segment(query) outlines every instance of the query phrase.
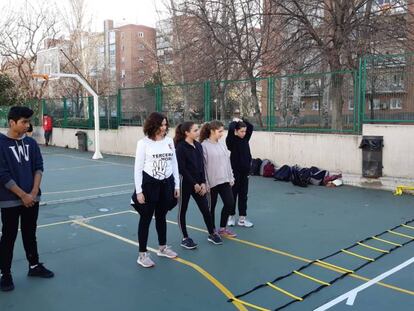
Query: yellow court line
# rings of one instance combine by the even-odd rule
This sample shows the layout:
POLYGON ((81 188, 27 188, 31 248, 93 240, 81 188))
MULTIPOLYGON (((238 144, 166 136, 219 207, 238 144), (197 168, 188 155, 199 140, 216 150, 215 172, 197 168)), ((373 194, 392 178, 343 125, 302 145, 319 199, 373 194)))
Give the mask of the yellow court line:
POLYGON ((404 237, 410 239, 414 239, 414 236, 404 234, 390 230, 386 230, 390 233, 398 236, 404 237))
MULTIPOLYGON (((194 269, 198 272, 208 280, 222 292, 228 299, 232 299, 235 295, 222 284, 213 276, 205 270, 199 266, 189 261, 185 260, 181 258, 176 258, 172 260, 174 260, 190 267, 194 269)), ((113 233, 99 228, 85 223, 74 220, 73 222, 79 225, 89 229, 120 240, 124 242, 136 246, 140 245, 136 242, 113 233)), ((232 301, 233 305, 239 310, 244 311, 248 311, 243 305, 236 301, 232 301)), ((158 252, 152 248, 148 248, 149 251, 154 252, 158 252)))
POLYGON ((326 266, 336 269, 332 271, 334 271, 342 273, 354 273, 354 271, 338 266, 324 261, 318 260, 315 261, 318 262, 314 264, 317 265, 317 266, 326 268, 326 266))
POLYGON ((298 271, 295 270, 292 272, 298 275, 313 281, 322 285, 330 286, 331 284, 327 282, 321 280, 313 277, 304 273, 302 273, 298 271))
POLYGON ((298 301, 303 301, 303 298, 297 296, 283 289, 276 286, 269 282, 266 283, 266 284, 273 289, 282 293, 298 301))
POLYGON ((263 308, 253 304, 247 302, 239 299, 237 298, 232 298, 232 300, 233 300, 247 306, 260 311, 272 311, 269 309, 263 308))
POLYGON ((372 239, 380 241, 385 243, 388 244, 400 247, 402 247, 402 245, 394 242, 383 239, 373 236, 372 239))
POLYGON ((375 261, 375 259, 364 256, 361 255, 347 250, 341 249, 341 252, 348 254, 352 256, 354 256, 361 259, 373 262, 375 261))
POLYGON ((359 242, 357 244, 363 247, 376 251, 383 253, 389 254, 390 252, 386 250, 380 249, 366 244, 359 242))
MULTIPOLYGON (((311 263, 313 260, 298 256, 285 252, 272 248, 258 244, 243 240, 234 238, 228 238, 228 239, 254 247, 287 257, 301 261, 307 263, 311 263)), ((331 264, 320 260, 316 260, 315 265, 316 265, 325 269, 340 273, 348 272, 351 273, 347 276, 366 282, 372 280, 368 278, 354 273, 354 271, 331 264)), ((375 283, 380 286, 400 292, 406 294, 414 296, 414 291, 409 290, 405 289, 392 285, 382 282, 375 283)), ((189 228, 202 232, 207 233, 207 231, 202 229, 191 226, 186 226, 189 228)), ((177 225, 177 222, 167 220, 167 222, 173 224, 177 225)), ((128 211, 134 214, 139 214, 135 211, 128 211)), ((392 242, 387 241, 391 244, 392 242)), ((383 240, 378 238, 377 238, 379 240, 383 240)))
POLYGON ((414 231, 414 227, 412 226, 403 224, 402 226, 406 228, 413 229, 414 231))

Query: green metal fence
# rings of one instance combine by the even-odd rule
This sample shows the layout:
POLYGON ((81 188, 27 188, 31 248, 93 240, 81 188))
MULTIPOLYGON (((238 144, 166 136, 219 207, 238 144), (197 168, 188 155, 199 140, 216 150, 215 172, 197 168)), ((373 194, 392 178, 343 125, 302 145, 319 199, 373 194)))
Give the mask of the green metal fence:
MULTIPOLYGON (((255 125, 257 130, 341 133, 361 133, 363 123, 414 123, 414 60, 414 54, 405 55, 383 55, 361 57, 358 70, 299 74, 252 79, 223 81, 211 81, 150 87, 119 89, 117 95, 100 97, 100 123, 102 129, 114 129, 121 125, 133 125, 142 126, 150 112, 157 111, 165 113, 172 127, 185 120, 189 120, 201 123, 214 119, 220 120, 228 125, 236 108, 255 125)), ((36 120, 40 120, 41 112, 53 115, 55 126, 73 128, 94 128, 92 97, 80 98, 46 99, 45 100, 28 102, 38 112, 36 120)), ((5 119, 0 110, 0 122, 5 119)))
POLYGON ((414 54, 406 54, 404 55, 384 55, 368 56, 364 57, 361 63, 361 72, 363 84, 361 91, 361 114, 365 123, 414 123, 414 89, 413 85, 414 79, 414 54))

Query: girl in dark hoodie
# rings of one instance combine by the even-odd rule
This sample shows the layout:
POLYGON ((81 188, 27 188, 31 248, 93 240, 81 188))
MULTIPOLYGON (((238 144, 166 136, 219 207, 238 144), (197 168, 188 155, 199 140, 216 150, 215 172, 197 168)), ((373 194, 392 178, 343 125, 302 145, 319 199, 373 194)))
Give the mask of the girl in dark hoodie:
MULTIPOLYGON (((254 129, 253 125, 246 120, 241 121, 234 121, 230 123, 227 137, 226 138, 226 143, 227 147, 231 153, 230 157, 235 183, 232 188, 235 203, 238 200, 239 219, 237 223, 239 226, 252 227, 253 223, 246 218, 247 214, 247 200, 248 188, 249 174, 252 157, 251 155, 249 143, 251 137, 254 129)), ((228 220, 228 226, 234 226, 236 222, 235 219, 235 204, 228 220)))
POLYGON ((186 226, 186 214, 191 195, 196 202, 202 214, 209 233, 208 240, 214 244, 221 244, 222 240, 218 234, 214 232, 214 228, 209 209, 208 202, 206 195, 207 191, 203 159, 203 150, 201 145, 197 140, 199 136, 199 130, 198 126, 192 122, 185 122, 177 126, 174 141, 176 148, 176 152, 180 176, 181 186, 181 194, 179 204, 178 222, 183 235, 181 246, 187 249, 195 249, 198 245, 189 237, 186 226))

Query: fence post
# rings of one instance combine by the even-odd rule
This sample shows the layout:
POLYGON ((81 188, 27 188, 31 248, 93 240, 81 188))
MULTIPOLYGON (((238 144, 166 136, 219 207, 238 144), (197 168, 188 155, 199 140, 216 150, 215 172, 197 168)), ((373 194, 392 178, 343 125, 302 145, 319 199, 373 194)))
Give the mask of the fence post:
POLYGON ((163 86, 159 85, 155 87, 156 111, 158 112, 162 112, 162 101, 163 101, 162 87, 163 86))
POLYGON ((46 100, 44 99, 42 99, 42 118, 43 116, 43 115, 48 113, 47 110, 46 104, 46 100))
POLYGON ((267 78, 267 125, 267 130, 270 131, 273 129, 274 125, 274 94, 274 85, 275 87, 274 81, 274 77, 271 77, 267 78))
POLYGON ((93 129, 94 125, 93 119, 94 113, 93 97, 89 96, 88 99, 88 129, 93 129))
POLYGON ((361 133, 362 132, 364 120, 366 100, 365 101, 366 85, 366 69, 367 71, 366 64, 366 57, 362 57, 361 59, 360 57, 360 74, 359 72, 360 78, 360 84, 359 99, 360 97, 359 104, 358 117, 359 121, 358 128, 359 133, 361 133))
POLYGON ((207 122, 211 120, 211 82, 209 81, 205 81, 204 84, 204 121, 207 122))
POLYGON ((122 96, 121 89, 118 89, 117 96, 117 128, 119 127, 122 121, 122 96))
POLYGON ((66 128, 67 126, 67 101, 66 97, 63 97, 63 128, 66 128))

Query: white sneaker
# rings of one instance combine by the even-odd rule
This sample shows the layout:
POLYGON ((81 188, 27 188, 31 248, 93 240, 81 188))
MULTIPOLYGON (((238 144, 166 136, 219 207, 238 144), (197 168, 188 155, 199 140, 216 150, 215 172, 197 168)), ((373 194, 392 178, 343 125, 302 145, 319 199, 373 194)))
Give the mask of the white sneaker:
POLYGON ((227 226, 235 226, 235 224, 236 220, 234 214, 233 216, 229 216, 228 219, 227 226))
POLYGON ((244 217, 240 217, 237 223, 238 226, 250 228, 251 227, 253 227, 253 223, 246 218, 244 217))
POLYGON ((151 259, 150 254, 147 252, 143 252, 145 253, 140 253, 138 257, 137 262, 138 264, 146 268, 149 268, 155 266, 155 264, 151 259))
POLYGON ((166 257, 172 259, 177 257, 178 255, 168 246, 163 247, 165 248, 160 249, 157 251, 157 255, 161 257, 166 257))

